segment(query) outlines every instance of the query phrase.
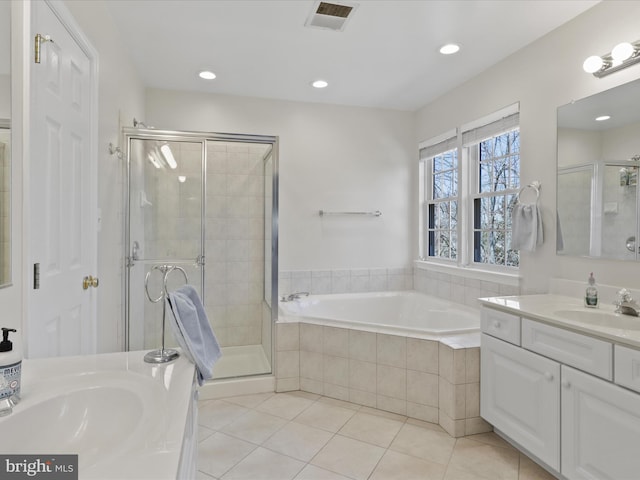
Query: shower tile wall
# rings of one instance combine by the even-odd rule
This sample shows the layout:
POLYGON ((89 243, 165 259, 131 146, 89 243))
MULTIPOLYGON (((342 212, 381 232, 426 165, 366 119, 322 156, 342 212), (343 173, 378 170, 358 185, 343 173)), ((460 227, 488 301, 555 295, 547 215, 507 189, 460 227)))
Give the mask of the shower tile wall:
POLYGON ((406 290, 413 290, 413 268, 409 267, 402 268, 388 268, 321 270, 291 271, 279 271, 279 295, 284 295, 294 292, 309 292, 313 294, 352 293, 406 290))
POLYGON ((480 304, 477 298, 484 297, 493 296, 516 295, 520 293, 520 287, 509 284, 475 279, 453 274, 438 272, 421 268, 416 268, 414 278, 414 289, 424 293, 437 296, 444 299, 474 307, 479 308, 480 304))
POLYGON ((264 282, 264 185, 263 166, 264 146, 211 142, 207 148, 207 186, 205 236, 206 267, 205 272, 205 306, 212 325, 222 346, 256 345, 262 343, 264 282))
MULTIPOLYGON (((141 246, 139 257, 148 260, 194 260, 192 265, 183 265, 189 278, 189 283, 200 289, 200 271, 195 265, 196 260, 201 251, 201 219, 202 203, 201 185, 202 181, 201 144, 192 142, 170 142, 171 150, 177 163, 176 169, 164 168, 157 168, 150 162, 145 160, 142 167, 144 171, 144 185, 131 185, 137 195, 132 198, 131 210, 132 220, 132 239, 138 240, 141 246), (138 231, 141 223, 144 227, 143 232, 138 231)), ((161 333, 162 303, 152 303, 144 299, 144 314, 145 318, 144 335, 144 348, 157 348, 161 342, 161 333)), ((161 275, 157 270, 150 276, 149 285, 150 294, 155 297, 162 290, 161 275)), ((171 276, 168 284, 170 288, 176 288, 185 282, 176 271, 171 276)), ((148 265, 146 270, 135 275, 135 282, 143 284, 148 265)), ((174 344, 167 329, 167 344, 174 344)))

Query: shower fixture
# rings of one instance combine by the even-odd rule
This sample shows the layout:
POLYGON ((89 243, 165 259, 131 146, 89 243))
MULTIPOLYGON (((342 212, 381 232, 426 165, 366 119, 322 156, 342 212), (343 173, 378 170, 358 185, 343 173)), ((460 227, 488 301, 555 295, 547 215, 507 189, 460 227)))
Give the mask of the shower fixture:
POLYGON ((147 128, 151 129, 155 127, 149 126, 148 127, 145 123, 137 121, 137 120, 134 116, 133 121, 133 126, 137 128, 147 128))

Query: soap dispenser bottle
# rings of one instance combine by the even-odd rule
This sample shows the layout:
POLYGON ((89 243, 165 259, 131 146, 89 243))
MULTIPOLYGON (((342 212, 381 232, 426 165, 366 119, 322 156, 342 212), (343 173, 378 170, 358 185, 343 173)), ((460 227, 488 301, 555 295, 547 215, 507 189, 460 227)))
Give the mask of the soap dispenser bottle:
POLYGON ((22 356, 19 348, 14 348, 13 342, 9 340, 9 333, 17 331, 14 329, 2 327, 2 340, 0 343, 0 399, 7 398, 11 398, 18 401, 20 397, 21 371, 22 356))
POLYGON ((595 279, 592 271, 588 280, 589 285, 586 289, 585 296, 585 307, 592 308, 598 308, 598 293, 597 289, 595 285, 595 279))

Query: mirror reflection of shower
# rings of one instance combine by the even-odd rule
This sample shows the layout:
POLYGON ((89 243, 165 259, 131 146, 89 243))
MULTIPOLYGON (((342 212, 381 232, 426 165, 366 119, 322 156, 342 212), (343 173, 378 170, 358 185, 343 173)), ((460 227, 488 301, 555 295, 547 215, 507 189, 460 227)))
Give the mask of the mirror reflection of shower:
MULTIPOLYGON (((164 131, 138 128, 124 130, 127 149, 128 204, 126 221, 125 348, 129 350, 156 349, 160 344, 161 305, 146 301, 143 293, 145 276, 156 264, 167 263, 181 266, 200 295, 215 333, 223 349, 223 357, 216 365, 215 378, 224 378, 270 373, 272 361, 272 325, 276 312, 271 309, 272 301, 277 295, 277 240, 277 182, 277 139, 272 137, 164 131)), ((181 286, 178 278, 168 285, 169 290, 181 286)), ((167 346, 175 346, 172 338, 167 336, 167 346)))

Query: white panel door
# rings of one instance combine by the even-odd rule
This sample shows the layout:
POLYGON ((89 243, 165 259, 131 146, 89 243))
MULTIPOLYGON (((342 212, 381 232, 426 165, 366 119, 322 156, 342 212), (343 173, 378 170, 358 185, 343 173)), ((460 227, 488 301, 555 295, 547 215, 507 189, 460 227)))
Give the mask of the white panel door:
POLYGON ((39 288, 32 284, 29 290, 27 324, 27 355, 32 358, 36 357, 95 353, 96 346, 95 331, 95 288, 83 289, 83 277, 97 275, 97 216, 95 184, 96 168, 92 153, 92 80, 91 60, 58 18, 48 3, 37 1, 32 3, 32 40, 37 33, 50 36, 52 41, 42 43, 40 63, 30 62, 31 89, 29 159, 29 257, 31 265, 39 263, 39 288))
POLYGON ((569 479, 616 480, 634 480, 640 478, 640 396, 625 389, 563 365, 561 394, 562 402, 562 466, 561 473, 569 479))
POLYGON ((559 470, 560 418, 560 364, 485 334, 483 333, 481 343, 481 416, 495 427, 554 469, 559 470))

